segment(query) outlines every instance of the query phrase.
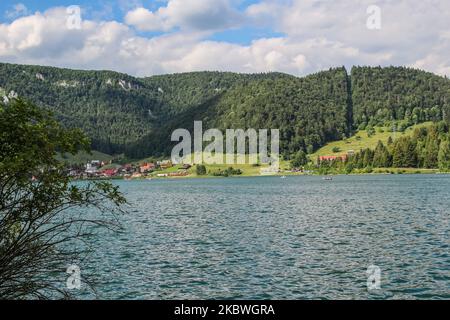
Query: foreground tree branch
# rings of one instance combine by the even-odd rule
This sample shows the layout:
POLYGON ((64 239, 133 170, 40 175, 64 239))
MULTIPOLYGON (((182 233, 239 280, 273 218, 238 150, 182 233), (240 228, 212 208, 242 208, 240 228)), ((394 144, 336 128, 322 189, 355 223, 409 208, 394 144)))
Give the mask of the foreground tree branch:
POLYGON ((73 183, 65 173, 65 167, 55 159, 58 153, 68 153, 75 154, 81 150, 89 151, 89 140, 78 130, 68 130, 63 128, 53 119, 52 115, 24 101, 15 100, 7 105, 0 105, 0 299, 40 299, 71 298, 70 292, 55 281, 55 275, 63 273, 71 262, 79 260, 89 250, 88 246, 81 250, 76 248, 73 243, 83 242, 92 235, 92 226, 101 226, 115 231, 121 227, 118 218, 124 211, 125 200, 118 188, 107 182, 73 183))

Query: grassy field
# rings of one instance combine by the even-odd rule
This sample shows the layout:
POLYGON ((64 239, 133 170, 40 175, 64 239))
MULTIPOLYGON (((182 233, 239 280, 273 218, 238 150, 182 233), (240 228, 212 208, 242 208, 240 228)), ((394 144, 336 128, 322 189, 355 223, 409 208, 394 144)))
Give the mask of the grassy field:
MULTIPOLYGON (((254 176, 261 175, 261 169, 270 167, 268 165, 264 165, 242 164, 204 164, 206 168, 207 174, 212 176, 214 172, 224 171, 231 167, 236 170, 239 169, 243 172, 241 176, 254 176)), ((178 165, 166 170, 161 171, 157 171, 156 174, 162 174, 175 172, 179 170, 183 165, 178 165)), ((190 169, 188 170, 191 176, 196 177, 196 169, 195 165, 190 169)), ((203 159, 205 159, 211 155, 203 152, 203 159)), ((249 155, 246 155, 245 161, 249 164, 249 155)), ((287 164, 282 162, 280 166, 281 167, 287 164)), ((224 153, 223 159, 226 159, 226 155, 224 153)), ((137 163, 142 163, 146 161, 143 160, 137 163)), ((186 163, 193 162, 191 161, 186 161, 186 163)))
POLYGON ((318 156, 345 155, 350 151, 358 152, 361 149, 367 148, 374 149, 379 141, 381 141, 386 145, 390 136, 394 140, 395 140, 404 135, 411 135, 414 130, 421 127, 428 126, 432 123, 428 122, 409 127, 404 133, 398 132, 394 133, 389 131, 389 128, 383 127, 375 127, 375 134, 369 137, 366 130, 360 130, 352 137, 348 139, 329 143, 310 156, 311 161, 315 161, 318 156), (333 152, 333 148, 338 148, 340 152, 333 152))
MULTIPOLYGON (((243 172, 241 176, 256 176, 261 175, 260 169, 269 167, 266 165, 259 166, 255 166, 250 164, 237 164, 231 165, 223 164, 217 165, 219 164, 213 164, 211 165, 205 165, 207 174, 212 176, 214 172, 223 171, 231 167, 236 170, 239 169, 243 172)), ((169 169, 155 172, 155 174, 161 174, 177 172, 182 166, 180 164, 169 169)), ((193 177, 197 177, 196 170, 196 166, 194 166, 188 170, 189 174, 193 177)))

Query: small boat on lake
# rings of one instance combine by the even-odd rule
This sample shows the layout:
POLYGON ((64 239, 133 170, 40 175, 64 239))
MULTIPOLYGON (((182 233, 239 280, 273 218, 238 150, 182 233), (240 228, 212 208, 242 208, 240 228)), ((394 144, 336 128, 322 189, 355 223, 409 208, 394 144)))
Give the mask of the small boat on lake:
POLYGON ((328 181, 333 181, 333 177, 324 177, 323 180, 328 181))

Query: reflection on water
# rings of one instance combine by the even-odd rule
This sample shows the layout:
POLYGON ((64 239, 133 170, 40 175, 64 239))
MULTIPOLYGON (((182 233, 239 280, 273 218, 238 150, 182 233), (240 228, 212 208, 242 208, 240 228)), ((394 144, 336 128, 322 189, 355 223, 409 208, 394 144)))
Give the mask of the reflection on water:
POLYGON ((413 176, 340 176, 331 181, 324 181, 319 177, 290 177, 283 179, 273 177, 150 181, 125 181, 117 182, 133 206, 133 210, 121 219, 125 229, 121 234, 113 234, 102 231, 91 241, 95 251, 83 262, 82 271, 100 278, 96 288, 102 299, 355 299, 450 298, 449 218, 450 198, 450 176, 413 176), (368 292, 366 271, 371 264, 381 268, 381 290, 368 292))

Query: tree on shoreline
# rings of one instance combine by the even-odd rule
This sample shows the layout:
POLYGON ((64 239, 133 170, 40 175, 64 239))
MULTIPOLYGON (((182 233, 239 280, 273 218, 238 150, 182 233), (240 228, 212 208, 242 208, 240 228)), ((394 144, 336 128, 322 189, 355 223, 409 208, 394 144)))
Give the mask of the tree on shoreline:
POLYGON ((392 162, 391 160, 391 156, 389 153, 389 151, 384 145, 381 141, 379 141, 375 150, 373 162, 373 167, 390 167, 392 162))
POLYGON ((401 137, 394 143, 393 154, 393 166, 400 168, 405 168, 403 167, 410 168, 417 167, 416 141, 413 140, 409 137, 401 137))
POLYGON ((447 139, 442 141, 440 147, 438 156, 439 168, 443 170, 447 170, 450 169, 450 140, 449 138, 447 139))
POLYGON ((196 174, 199 176, 203 176, 207 174, 207 171, 205 166, 203 165, 196 165, 196 174))
POLYGON ((68 153, 75 154, 81 150, 88 150, 89 140, 78 130, 69 130, 62 128, 50 114, 26 102, 19 100, 14 100, 6 105, 0 104, 0 299, 41 299, 70 298, 71 294, 65 286, 55 283, 55 275, 64 275, 68 266, 79 258, 88 249, 74 249, 73 243, 83 241, 92 234, 92 226, 100 226, 113 229, 119 228, 118 215, 124 212, 123 207, 127 202, 116 186, 103 182, 95 182, 87 184, 74 184, 67 175, 63 164, 56 160, 57 153, 68 153), (79 208, 92 208, 98 210, 95 218, 79 208))

